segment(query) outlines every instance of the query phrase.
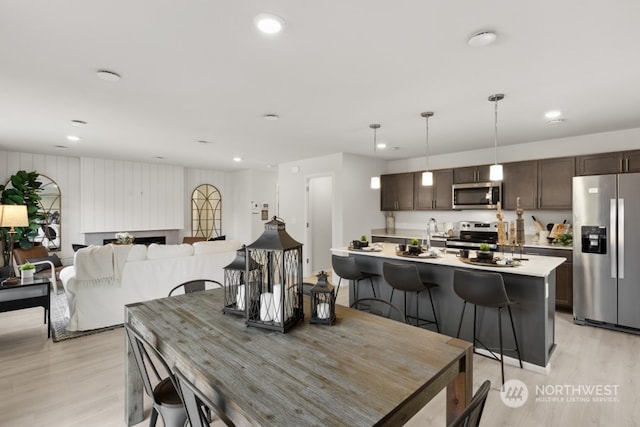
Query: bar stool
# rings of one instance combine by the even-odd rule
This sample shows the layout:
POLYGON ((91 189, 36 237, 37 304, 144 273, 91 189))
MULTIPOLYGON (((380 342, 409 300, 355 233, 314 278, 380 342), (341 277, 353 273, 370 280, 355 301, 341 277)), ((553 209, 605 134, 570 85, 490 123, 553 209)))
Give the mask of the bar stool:
MULTIPOLYGON (((502 384, 504 385, 504 374, 502 328, 502 309, 506 307, 508 311, 516 348, 515 348, 521 369, 523 366, 522 361, 512 315, 511 307, 515 302, 510 300, 506 292, 502 276, 500 273, 474 271, 457 269, 454 272, 454 291, 464 302, 458 330, 456 337, 459 338, 467 302, 474 304, 473 342, 475 350, 476 342, 490 352, 493 357, 501 362, 501 366, 502 384), (478 339, 476 337, 476 322, 477 306, 496 308, 498 309, 498 323, 500 354, 499 359, 495 353, 478 339)), ((514 349, 506 349, 510 352, 514 349)))
POLYGON ((340 284, 342 279, 354 281, 354 300, 358 300, 358 287, 359 281, 366 279, 370 280, 373 296, 377 297, 372 278, 378 275, 371 273, 362 272, 358 266, 355 257, 332 255, 332 271, 340 277, 337 290, 336 291, 336 300, 340 288, 340 284))
POLYGON ((431 324, 435 324, 438 333, 440 330, 435 308, 431 292, 432 288, 438 287, 438 284, 433 283, 421 280, 416 264, 399 264, 383 262, 383 275, 385 280, 392 288, 390 302, 392 302, 393 294, 396 289, 404 291, 404 312, 407 319, 415 319, 415 326, 419 326, 431 324), (421 319, 419 315, 419 295, 424 289, 428 291, 430 301, 433 313, 434 321, 421 319), (416 292, 416 316, 411 316, 407 315, 407 292, 416 292))

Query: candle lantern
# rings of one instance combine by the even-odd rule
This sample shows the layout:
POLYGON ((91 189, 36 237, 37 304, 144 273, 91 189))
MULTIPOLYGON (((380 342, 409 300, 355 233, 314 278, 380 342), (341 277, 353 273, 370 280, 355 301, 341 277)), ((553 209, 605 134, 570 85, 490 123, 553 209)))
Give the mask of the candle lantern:
POLYGON ((335 297, 334 286, 328 283, 327 280, 328 274, 322 270, 317 276, 318 277, 317 284, 310 289, 310 304, 311 310, 310 319, 310 323, 331 325, 335 320, 335 297))
POLYGON ((285 230, 285 223, 274 217, 271 221, 265 222, 265 231, 256 241, 247 246, 246 289, 246 321, 248 326, 254 326, 279 331, 284 333, 298 322, 304 318, 303 307, 303 277, 302 244, 293 239, 285 230), (260 267, 252 272, 249 268, 251 261, 260 267))
POLYGON ((224 267, 224 304, 223 313, 228 313, 237 315, 246 316, 246 289, 247 287, 245 278, 249 277, 253 280, 260 273, 259 266, 252 260, 249 270, 249 275, 246 275, 247 266, 246 263, 246 245, 236 251, 236 257, 231 263, 224 267))

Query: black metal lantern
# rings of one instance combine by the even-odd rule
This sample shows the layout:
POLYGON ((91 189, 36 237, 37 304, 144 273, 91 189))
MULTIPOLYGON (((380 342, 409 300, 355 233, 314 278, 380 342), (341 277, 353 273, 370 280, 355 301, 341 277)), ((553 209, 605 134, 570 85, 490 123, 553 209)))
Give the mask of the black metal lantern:
POLYGON ((304 318, 303 307, 303 277, 302 244, 293 239, 285 230, 285 223, 274 217, 271 221, 265 223, 265 230, 259 238, 247 247, 246 287, 246 321, 248 326, 255 326, 279 331, 284 333, 296 323, 304 318), (249 270, 250 262, 254 262, 260 267, 256 270, 249 270))
POLYGON ((327 282, 328 274, 322 270, 317 276, 318 277, 317 284, 310 289, 310 308, 311 312, 310 319, 310 323, 331 325, 335 320, 335 297, 334 286, 327 282))
MULTIPOLYGON (((246 245, 236 251, 236 257, 231 263, 224 267, 224 304, 223 313, 228 313, 237 315, 246 316, 246 283, 245 276, 247 267, 246 262, 246 245)), ((260 273, 258 265, 253 260, 249 268, 249 276, 252 277, 260 273)))

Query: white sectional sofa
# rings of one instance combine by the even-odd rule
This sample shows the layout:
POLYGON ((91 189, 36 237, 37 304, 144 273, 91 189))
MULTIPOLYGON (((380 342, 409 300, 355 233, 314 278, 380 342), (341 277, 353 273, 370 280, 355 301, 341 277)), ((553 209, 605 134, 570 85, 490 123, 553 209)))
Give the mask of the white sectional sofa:
POLYGON ((124 305, 136 302, 165 297, 173 287, 188 280, 199 279, 211 279, 223 283, 224 275, 223 268, 234 259, 242 243, 231 240, 175 245, 119 245, 89 246, 76 252, 74 265, 64 268, 59 274, 69 302, 70 318, 67 329, 71 331, 89 330, 124 323, 124 305))

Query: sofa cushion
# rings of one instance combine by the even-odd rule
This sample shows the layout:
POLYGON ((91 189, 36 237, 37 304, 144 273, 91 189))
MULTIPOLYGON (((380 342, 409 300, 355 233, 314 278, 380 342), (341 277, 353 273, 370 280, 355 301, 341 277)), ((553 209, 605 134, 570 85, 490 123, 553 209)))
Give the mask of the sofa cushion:
POLYGON ((215 241, 211 241, 197 242, 193 243, 194 255, 199 255, 204 254, 224 252, 236 250, 240 248, 241 244, 236 240, 219 240, 215 241))
MULTIPOLYGON (((53 254, 46 257, 34 258, 27 258, 28 262, 34 263, 42 261, 51 261, 55 267, 60 267, 63 265, 57 254, 53 254)), ((50 264, 46 263, 36 265, 35 273, 37 273, 50 270, 50 264)))
POLYGON ((147 247, 142 244, 131 245, 131 248, 127 256, 127 262, 134 261, 142 261, 146 259, 147 255, 147 247))
POLYGON ((147 251, 146 258, 149 260, 155 259, 174 258, 189 256, 193 255, 193 248, 190 244, 170 245, 161 245, 153 243, 148 246, 147 251))

